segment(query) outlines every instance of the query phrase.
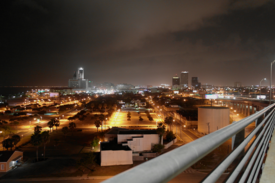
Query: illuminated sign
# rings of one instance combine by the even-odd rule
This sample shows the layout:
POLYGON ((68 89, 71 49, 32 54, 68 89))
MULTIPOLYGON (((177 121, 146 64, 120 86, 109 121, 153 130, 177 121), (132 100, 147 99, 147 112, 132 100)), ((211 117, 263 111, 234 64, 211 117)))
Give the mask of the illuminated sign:
POLYGON ((218 95, 214 94, 206 94, 205 97, 207 99, 217 99, 218 97, 218 95))
POLYGON ((266 99, 266 96, 264 95, 257 95, 257 99, 266 99))

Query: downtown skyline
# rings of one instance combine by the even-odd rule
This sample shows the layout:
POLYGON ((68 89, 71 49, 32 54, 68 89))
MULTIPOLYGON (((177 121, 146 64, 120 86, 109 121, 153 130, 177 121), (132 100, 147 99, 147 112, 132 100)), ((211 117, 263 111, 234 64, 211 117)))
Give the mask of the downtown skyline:
POLYGON ((0 82, 2 86, 19 85, 66 85, 68 80, 73 75, 75 68, 81 67, 85 69, 86 78, 97 83, 109 82, 116 83, 130 83, 136 85, 159 85, 164 82, 170 84, 173 76, 185 70, 189 71, 189 78, 197 76, 202 84, 208 83, 215 85, 232 85, 238 80, 244 85, 258 85, 262 78, 268 79, 263 85, 268 85, 269 79, 270 62, 275 59, 275 39, 273 23, 275 19, 274 11, 275 5, 271 0, 254 1, 241 0, 237 1, 227 0, 223 1, 213 0, 208 1, 198 0, 190 2, 186 1, 109 1, 105 2, 99 1, 9 1, 3 0, 1 4, 1 10, 4 28, 1 37, 1 51, 2 69, 0 82))

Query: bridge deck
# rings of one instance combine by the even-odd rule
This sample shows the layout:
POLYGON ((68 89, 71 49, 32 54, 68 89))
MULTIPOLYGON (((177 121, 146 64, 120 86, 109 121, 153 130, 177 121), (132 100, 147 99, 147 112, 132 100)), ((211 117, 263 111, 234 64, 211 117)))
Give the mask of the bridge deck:
POLYGON ((275 179, 275 173, 274 175, 275 165, 275 131, 274 129, 273 133, 269 148, 266 159, 264 167, 262 176, 260 180, 260 183, 273 183, 275 179))

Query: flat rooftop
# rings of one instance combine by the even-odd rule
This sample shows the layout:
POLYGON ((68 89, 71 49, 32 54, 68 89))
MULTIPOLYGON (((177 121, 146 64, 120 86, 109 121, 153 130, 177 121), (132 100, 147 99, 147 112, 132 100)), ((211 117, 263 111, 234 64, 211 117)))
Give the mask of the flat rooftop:
POLYGON ((117 139, 114 140, 109 142, 102 142, 100 143, 100 147, 101 151, 107 150, 111 150, 115 151, 116 150, 120 150, 131 151, 131 150, 128 146, 124 146, 121 144, 117 144, 117 139))

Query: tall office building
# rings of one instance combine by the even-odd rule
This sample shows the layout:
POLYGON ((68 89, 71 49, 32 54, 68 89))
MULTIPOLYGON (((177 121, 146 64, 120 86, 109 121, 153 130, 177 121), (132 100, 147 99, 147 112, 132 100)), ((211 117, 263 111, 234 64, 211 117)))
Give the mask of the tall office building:
POLYGON ((201 88, 201 84, 198 79, 198 77, 192 77, 192 88, 193 86, 196 90, 197 89, 201 88))
POLYGON ((84 90, 88 89, 88 79, 84 79, 84 70, 83 68, 79 68, 76 74, 76 71, 73 76, 73 79, 69 79, 68 84, 69 87, 77 89, 86 89, 84 90))
POLYGON ((188 71, 182 71, 181 74, 180 82, 181 86, 185 87, 186 89, 188 86, 188 71))
POLYGON ((180 79, 177 75, 173 77, 172 80, 172 86, 176 85, 180 85, 180 79))
POLYGON ((84 71, 82 67, 81 66, 78 70, 78 79, 84 79, 84 71))
POLYGON ((240 82, 235 82, 234 85, 234 87, 242 87, 242 83, 240 82))

